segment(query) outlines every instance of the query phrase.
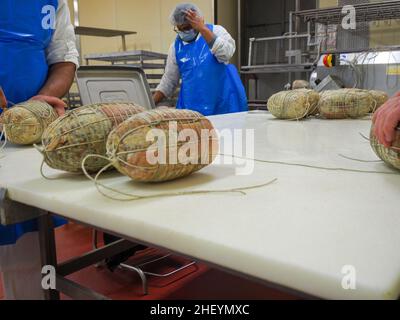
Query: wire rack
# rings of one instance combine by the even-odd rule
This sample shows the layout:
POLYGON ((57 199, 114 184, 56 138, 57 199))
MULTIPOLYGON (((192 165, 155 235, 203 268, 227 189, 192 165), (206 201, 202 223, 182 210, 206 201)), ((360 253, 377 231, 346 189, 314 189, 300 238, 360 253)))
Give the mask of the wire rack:
MULTIPOLYGON (((400 16, 400 1, 380 1, 378 2, 359 4, 353 4, 356 11, 356 18, 357 22, 368 22, 386 20, 395 19, 400 16)), ((292 13, 297 17, 302 18, 305 22, 312 21, 324 24, 340 24, 347 13, 342 13, 343 6, 337 6, 339 7, 334 7, 322 9, 316 9, 299 11, 292 13)))
MULTIPOLYGON (((320 44, 322 53, 328 52, 333 53, 359 52, 392 48, 400 48, 400 1, 381 1, 381 2, 353 4, 356 15, 356 29, 343 29, 343 20, 349 12, 342 12, 343 6, 322 9, 306 10, 292 13, 294 19, 299 19, 301 23, 306 23, 311 33, 320 44)), ((342 4, 351 3, 356 1, 341 1, 342 4)))
POLYGON ((283 72, 293 72, 305 70, 309 70, 315 64, 316 60, 319 56, 318 51, 317 44, 311 42, 310 34, 289 33, 282 36, 261 38, 251 38, 249 46, 249 58, 248 65, 243 67, 243 71, 276 73, 283 72))
POLYGON ((256 65, 281 64, 288 63, 289 58, 290 59, 298 64, 304 63, 308 61, 306 52, 308 48, 308 35, 296 35, 291 37, 287 36, 279 37, 265 38, 253 39, 252 44, 252 49, 250 59, 250 65, 256 65))

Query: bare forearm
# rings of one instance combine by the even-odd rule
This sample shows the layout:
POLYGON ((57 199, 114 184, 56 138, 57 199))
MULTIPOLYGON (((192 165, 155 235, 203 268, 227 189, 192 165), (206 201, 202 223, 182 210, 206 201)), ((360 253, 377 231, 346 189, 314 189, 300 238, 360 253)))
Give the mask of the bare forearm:
POLYGON ((59 63, 55 64, 50 67, 48 77, 46 82, 42 89, 40 90, 39 95, 49 96, 61 98, 68 92, 73 82, 75 76, 76 66, 72 63, 67 62, 63 63, 59 63))
POLYGON ((198 13, 193 10, 189 10, 187 13, 186 18, 194 29, 201 33, 201 34, 209 45, 216 40, 216 36, 206 25, 204 21, 204 18, 198 15, 198 13))
POLYGON ((160 91, 156 91, 153 95, 153 98, 156 105, 161 102, 166 98, 164 94, 160 91))
POLYGON ((210 29, 205 26, 199 30, 201 34, 209 45, 211 43, 216 39, 216 36, 210 29))
POLYGON ((1 108, 6 108, 7 106, 7 100, 3 91, 0 85, 0 108, 3 109, 1 108))

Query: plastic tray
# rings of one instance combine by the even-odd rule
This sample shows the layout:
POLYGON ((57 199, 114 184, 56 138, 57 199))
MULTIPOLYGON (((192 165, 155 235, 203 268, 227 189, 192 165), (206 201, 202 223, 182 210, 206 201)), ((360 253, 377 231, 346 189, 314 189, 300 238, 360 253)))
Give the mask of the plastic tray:
POLYGON ((77 82, 81 97, 82 103, 84 105, 106 102, 133 102, 148 109, 152 109, 155 107, 145 73, 142 69, 136 67, 122 66, 86 66, 80 68, 77 72, 77 82))

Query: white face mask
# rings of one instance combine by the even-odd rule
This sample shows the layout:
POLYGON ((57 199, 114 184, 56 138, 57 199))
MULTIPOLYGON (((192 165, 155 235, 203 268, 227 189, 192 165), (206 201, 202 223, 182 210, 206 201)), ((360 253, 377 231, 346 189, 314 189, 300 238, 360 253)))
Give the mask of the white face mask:
POLYGON ((198 32, 193 29, 186 31, 179 31, 178 34, 182 41, 187 42, 191 42, 195 40, 198 35, 198 32))

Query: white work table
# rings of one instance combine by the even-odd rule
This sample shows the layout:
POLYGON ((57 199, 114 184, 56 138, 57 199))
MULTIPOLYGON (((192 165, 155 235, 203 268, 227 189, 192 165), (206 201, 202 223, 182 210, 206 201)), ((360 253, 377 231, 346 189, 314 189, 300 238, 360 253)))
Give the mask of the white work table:
MULTIPOLYGON (((52 181, 43 180, 39 171, 41 155, 31 148, 14 152, 6 151, 6 157, 0 160, 0 187, 6 188, 11 200, 59 214, 67 218, 149 244, 161 247, 242 274, 318 297, 330 299, 397 299, 400 295, 400 175, 333 171, 281 164, 256 163, 253 175, 235 176, 235 165, 215 164, 187 178, 163 184, 137 184, 116 173, 106 174, 101 182, 122 190, 142 195, 174 191, 230 189, 260 184, 277 178, 276 183, 263 188, 247 191, 247 195, 233 194, 205 194, 126 202, 109 200, 98 193, 92 182, 81 176, 69 175, 46 169, 47 174, 61 179, 52 181), (353 266, 356 272, 356 290, 343 290, 342 285, 344 266, 353 266)), ((363 160, 377 160, 368 143, 358 133, 369 134, 370 122, 365 120, 326 121, 314 119, 298 122, 276 120, 268 113, 259 112, 215 117, 210 118, 218 129, 255 129, 255 158, 332 168, 343 168, 370 171, 396 172, 382 163, 372 162, 358 162, 342 158, 339 154, 363 160)))

